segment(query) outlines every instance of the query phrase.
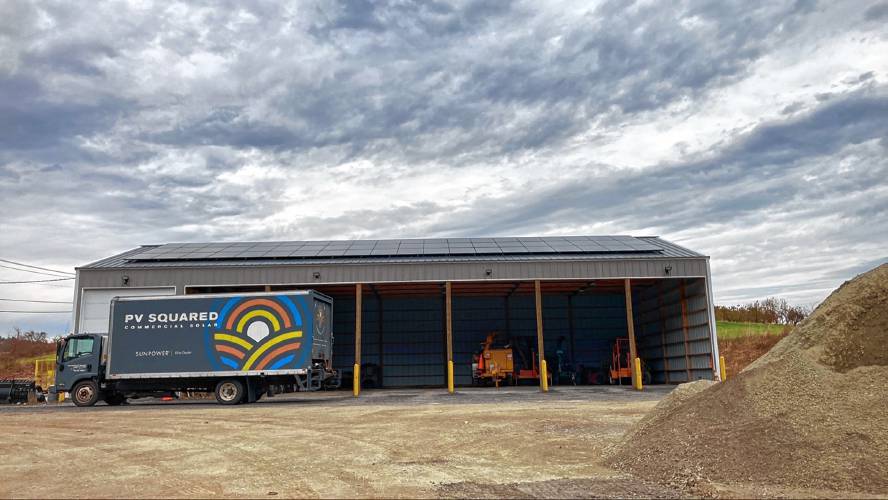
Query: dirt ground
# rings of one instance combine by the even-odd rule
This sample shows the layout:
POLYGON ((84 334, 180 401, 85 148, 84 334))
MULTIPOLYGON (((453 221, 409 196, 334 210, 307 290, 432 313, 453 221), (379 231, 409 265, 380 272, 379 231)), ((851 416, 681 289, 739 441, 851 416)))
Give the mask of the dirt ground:
MULTIPOLYGON (((151 400, 120 407, 76 408, 72 406, 0 407, 0 416, 5 432, 0 458, 0 497, 81 497, 98 498, 193 497, 425 497, 520 498, 659 497, 698 496, 701 492, 656 484, 601 465, 603 453, 673 388, 653 385, 640 394, 626 387, 560 387, 543 396, 536 388, 462 389, 452 396, 440 389, 367 391, 357 401, 344 391, 280 396, 250 405, 223 408, 210 401, 159 402, 151 400)), ((707 489, 707 496, 813 496, 818 492, 762 490, 754 485, 707 489)))
POLYGON ((597 464, 604 448, 611 445, 672 388, 653 386, 640 395, 627 388, 593 387, 557 388, 545 396, 532 387, 496 389, 462 389, 454 397, 441 390, 366 391, 357 402, 346 392, 300 394, 266 399, 251 405, 224 407, 205 401, 136 403, 122 407, 5 407, 0 410, 5 435, 0 452, 0 497, 504 497, 675 497, 678 491, 639 480, 597 464))

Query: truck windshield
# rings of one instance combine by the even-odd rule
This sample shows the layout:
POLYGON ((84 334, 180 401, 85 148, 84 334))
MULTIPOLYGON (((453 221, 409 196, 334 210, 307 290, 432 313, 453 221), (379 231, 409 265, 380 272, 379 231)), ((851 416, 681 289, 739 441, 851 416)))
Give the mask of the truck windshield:
POLYGON ((93 352, 94 338, 90 337, 84 338, 72 338, 67 340, 64 356, 65 361, 87 354, 91 354, 93 352))

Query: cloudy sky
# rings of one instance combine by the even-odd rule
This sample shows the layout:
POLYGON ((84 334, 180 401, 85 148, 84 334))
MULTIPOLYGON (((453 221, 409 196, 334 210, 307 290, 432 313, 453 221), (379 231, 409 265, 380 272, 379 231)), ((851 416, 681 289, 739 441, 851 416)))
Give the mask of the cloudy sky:
MULTIPOLYGON (((0 1, 0 258, 63 271, 141 244, 193 241, 590 234, 659 235, 712 256, 716 301, 734 304, 774 294, 802 304, 815 304, 840 282, 888 258, 888 2, 838 1, 537 2, 325 2, 181 3, 122 2, 102 3, 0 1)), ((70 281, 39 284, 0 284, 0 298, 69 301, 74 293, 70 281)), ((17 326, 59 333, 70 326, 68 314, 0 314, 0 335, 17 326)), ((63 310, 70 305, 0 301, 0 310, 63 310)), ((0 281, 48 278, 5 266, 0 281)))

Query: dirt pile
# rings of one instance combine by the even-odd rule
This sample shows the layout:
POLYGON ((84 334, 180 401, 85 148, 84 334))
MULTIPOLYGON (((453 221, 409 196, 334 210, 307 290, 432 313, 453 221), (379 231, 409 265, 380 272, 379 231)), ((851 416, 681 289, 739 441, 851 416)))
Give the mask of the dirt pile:
POLYGON ((728 382, 707 387, 699 382, 677 387, 675 396, 665 399, 627 435, 609 459, 610 465, 659 482, 686 487, 707 483, 753 483, 803 489, 819 489, 882 493, 888 492, 888 263, 845 283, 825 300, 814 313, 770 351, 728 382))

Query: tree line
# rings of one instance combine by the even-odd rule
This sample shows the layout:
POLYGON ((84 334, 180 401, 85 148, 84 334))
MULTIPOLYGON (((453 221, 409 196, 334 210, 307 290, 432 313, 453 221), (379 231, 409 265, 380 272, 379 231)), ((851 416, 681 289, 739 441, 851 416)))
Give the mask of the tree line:
POLYGON ((796 325, 809 315, 812 310, 808 307, 789 304, 786 299, 781 299, 771 297, 743 305, 721 306, 715 306, 716 321, 765 323, 772 324, 796 325))

